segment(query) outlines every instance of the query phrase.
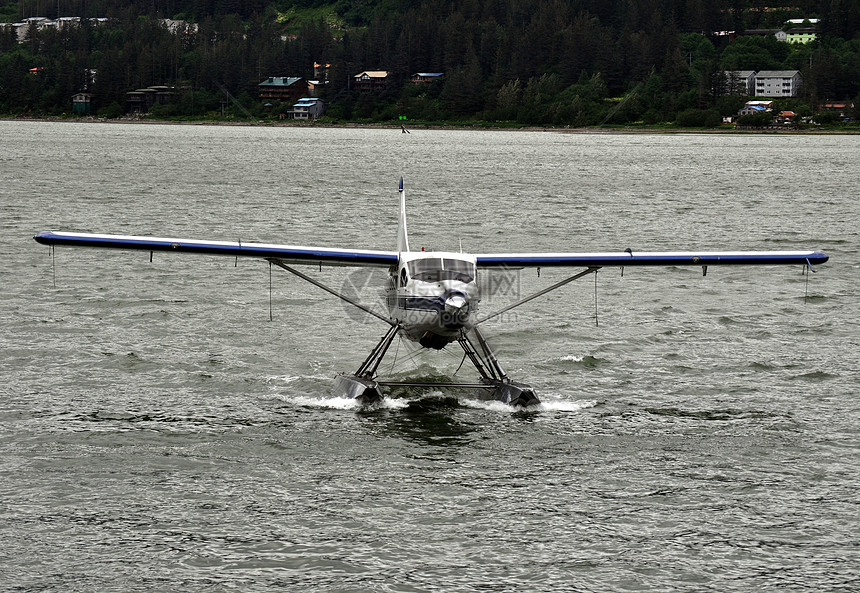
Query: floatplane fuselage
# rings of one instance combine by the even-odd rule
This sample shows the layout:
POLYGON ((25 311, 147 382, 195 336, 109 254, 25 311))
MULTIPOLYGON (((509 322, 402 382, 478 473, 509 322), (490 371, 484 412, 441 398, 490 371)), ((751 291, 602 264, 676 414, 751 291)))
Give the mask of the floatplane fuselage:
POLYGON ((475 327, 477 308, 480 298, 477 282, 477 266, 475 257, 461 253, 410 251, 407 227, 405 193, 401 177, 399 188, 399 215, 397 237, 398 260, 396 266, 390 268, 386 292, 386 299, 390 318, 400 326, 402 335, 426 348, 441 349, 475 327))
POLYGON ((471 331, 475 326, 480 293, 477 282, 477 270, 475 257, 464 254, 443 252, 402 253, 397 267, 389 277, 386 293, 390 318, 401 326, 401 334, 427 348, 440 349, 457 340, 462 333, 471 331))
POLYGON ((367 402, 379 401, 385 387, 413 385, 478 389, 488 397, 513 405, 526 406, 540 403, 531 386, 510 380, 478 327, 481 323, 607 266, 701 266, 704 276, 709 266, 736 265, 777 265, 796 264, 813 271, 813 266, 827 261, 828 256, 820 251, 722 251, 624 252, 477 254, 410 250, 407 231, 405 194, 401 177, 399 189, 400 205, 396 251, 381 251, 267 244, 48 231, 37 233, 34 240, 52 246, 90 247, 261 258, 315 285, 388 324, 389 328, 356 372, 335 377, 336 394, 367 402), (479 374, 478 382, 415 383, 382 380, 376 371, 395 337, 405 338, 429 349, 440 350, 457 342, 479 374), (579 268, 575 273, 556 283, 488 315, 477 316, 481 296, 477 277, 481 269, 519 269, 527 267, 579 268), (387 268, 388 274, 386 290, 387 315, 382 313, 294 268, 296 264, 387 268))

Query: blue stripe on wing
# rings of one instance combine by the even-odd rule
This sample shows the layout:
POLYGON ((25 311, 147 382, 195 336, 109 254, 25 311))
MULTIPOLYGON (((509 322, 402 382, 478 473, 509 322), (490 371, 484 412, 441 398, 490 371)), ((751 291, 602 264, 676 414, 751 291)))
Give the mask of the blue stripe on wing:
POLYGON ((160 251, 214 255, 271 258, 277 258, 287 262, 332 265, 389 267, 398 263, 398 252, 336 249, 332 248, 202 240, 80 233, 43 231, 33 237, 39 243, 53 245, 151 251, 160 251))
POLYGON ((576 267, 640 266, 737 265, 780 265, 793 264, 814 265, 826 262, 829 256, 819 251, 773 251, 723 252, 627 252, 609 253, 535 253, 513 254, 476 254, 478 267, 514 268, 543 266, 576 267))

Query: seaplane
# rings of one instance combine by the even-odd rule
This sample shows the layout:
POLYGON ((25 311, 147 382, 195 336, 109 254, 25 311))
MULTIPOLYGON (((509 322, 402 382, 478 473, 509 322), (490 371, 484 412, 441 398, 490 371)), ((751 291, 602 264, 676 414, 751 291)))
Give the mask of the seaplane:
POLYGON ((481 330, 483 323, 606 267, 667 266, 699 266, 704 276, 710 266, 802 265, 807 273, 829 259, 822 251, 676 251, 638 252, 628 248, 620 252, 499 253, 468 253, 410 250, 407 231, 406 198, 401 177, 399 188, 399 210, 396 250, 386 251, 307 246, 51 231, 40 232, 33 237, 39 243, 55 247, 83 247, 150 251, 150 262, 153 252, 185 253, 255 258, 267 261, 364 311, 388 325, 388 329, 356 371, 335 376, 334 391, 337 396, 352 398, 363 404, 376 403, 384 397, 386 388, 410 386, 476 389, 486 399, 497 400, 513 406, 529 407, 541 403, 532 386, 509 378, 481 330), (387 381, 377 373, 381 363, 396 337, 413 342, 420 348, 440 350, 457 343, 478 374, 476 382, 425 382, 387 381), (481 293, 477 277, 482 271, 553 267, 573 269, 567 278, 492 312, 480 315, 481 293), (378 311, 350 295, 334 289, 293 266, 301 265, 382 268, 388 270, 386 290, 387 315, 378 311))

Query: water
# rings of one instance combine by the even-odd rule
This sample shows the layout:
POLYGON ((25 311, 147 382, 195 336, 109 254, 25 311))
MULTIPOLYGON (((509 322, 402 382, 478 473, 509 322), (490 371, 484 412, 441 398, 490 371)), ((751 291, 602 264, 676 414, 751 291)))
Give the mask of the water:
MULTIPOLYGON (((0 348, 0 589, 11 591, 856 591, 860 586, 859 518, 858 267, 857 136, 565 134, 561 133, 363 130, 0 122, 2 285, 0 348), (793 268, 688 269, 601 271, 597 281, 583 279, 488 324, 486 332, 511 377, 534 384, 545 404, 531 413, 477 400, 470 394, 416 389, 366 411, 330 394, 332 376, 355 369, 385 329, 304 282, 275 270, 269 322, 269 266, 255 261, 148 254, 58 249, 54 259, 31 235, 49 229, 390 249, 395 240, 399 176, 405 177, 412 247, 480 252, 699 249, 824 249, 832 259, 809 278, 793 268)), ((497 290, 482 303, 486 313, 566 277, 546 268, 487 281, 497 290)), ((454 374, 462 354, 410 352, 401 344, 391 374, 403 378, 454 374)), ((347 269, 309 270, 314 276, 377 301, 379 277, 347 269)))

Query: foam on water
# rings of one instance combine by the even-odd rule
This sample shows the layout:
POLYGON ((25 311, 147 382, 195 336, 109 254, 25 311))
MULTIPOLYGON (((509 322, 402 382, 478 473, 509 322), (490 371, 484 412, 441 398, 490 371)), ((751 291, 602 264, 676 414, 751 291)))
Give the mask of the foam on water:
POLYGON ((560 400, 551 400, 543 399, 538 407, 540 409, 544 411, 571 412, 576 412, 596 406, 597 402, 593 400, 582 400, 578 401, 560 400))
MULTIPOLYGON (((317 376, 284 375, 265 377, 266 382, 280 384, 272 397, 289 404, 308 408, 339 410, 400 410, 408 408, 415 402, 438 400, 446 400, 451 394, 437 389, 431 389, 417 397, 384 397, 381 401, 371 404, 363 404, 351 398, 324 395, 298 394, 292 389, 285 393, 280 387, 287 385, 296 386, 305 381, 326 383, 331 381, 329 377, 317 376)), ((595 406, 597 402, 593 400, 571 400, 560 394, 543 394, 540 404, 528 407, 512 406, 499 401, 478 399, 473 397, 461 396, 456 399, 460 407, 483 410, 507 414, 525 411, 530 412, 575 412, 595 406)))
POLYGON ((323 375, 271 375, 263 378, 263 381, 270 384, 276 385, 280 384, 281 386, 293 384, 302 381, 331 381, 333 378, 323 375))
POLYGON ((327 398, 302 395, 282 395, 278 399, 290 404, 303 407, 338 410, 348 410, 359 409, 361 406, 355 399, 343 397, 333 397, 327 398))
POLYGON ((385 409, 394 410, 402 409, 408 406, 410 400, 395 398, 384 398, 380 401, 372 404, 364 404, 352 398, 335 396, 298 394, 294 393, 275 393, 272 397, 285 403, 296 406, 319 409, 364 411, 385 409))

